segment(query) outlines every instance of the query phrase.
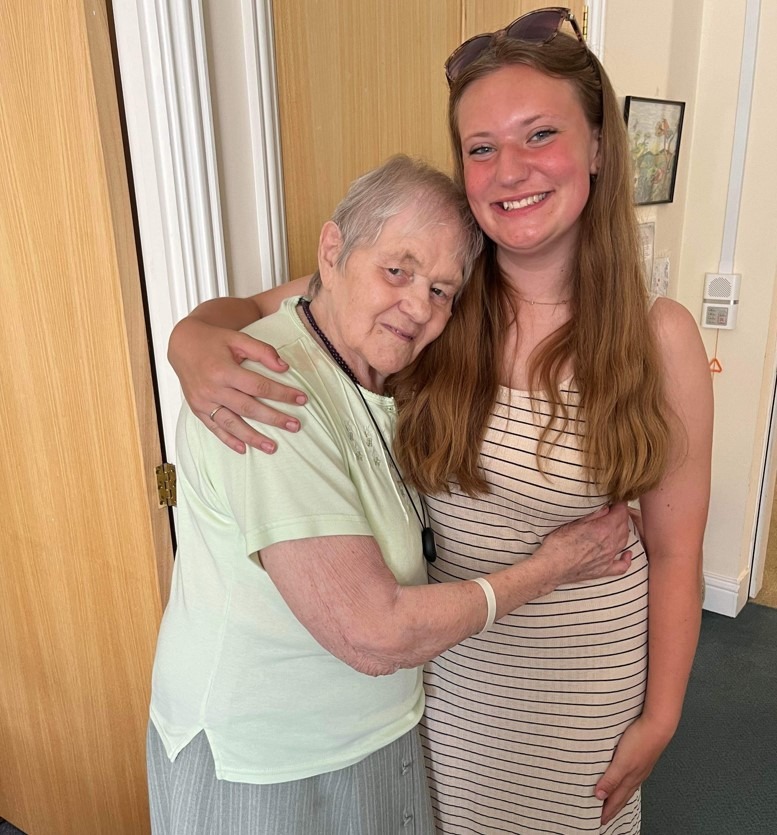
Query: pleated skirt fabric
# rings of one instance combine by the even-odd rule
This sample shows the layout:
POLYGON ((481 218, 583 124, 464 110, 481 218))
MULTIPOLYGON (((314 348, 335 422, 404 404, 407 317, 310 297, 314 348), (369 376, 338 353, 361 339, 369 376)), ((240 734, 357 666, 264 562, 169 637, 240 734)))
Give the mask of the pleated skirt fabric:
POLYGON ((149 723, 147 742, 147 761, 152 835, 433 835, 434 828, 422 753, 417 728, 362 761, 344 769, 296 781, 265 785, 217 780, 212 754, 205 732, 200 732, 171 763, 153 723, 149 723))

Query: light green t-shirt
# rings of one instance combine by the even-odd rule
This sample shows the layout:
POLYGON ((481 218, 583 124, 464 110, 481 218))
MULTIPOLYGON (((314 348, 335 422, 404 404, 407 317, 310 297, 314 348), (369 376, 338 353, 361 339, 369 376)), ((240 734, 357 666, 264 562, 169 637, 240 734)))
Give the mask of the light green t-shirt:
MULTIPOLYGON (((426 583, 419 525, 354 385, 310 336, 295 311, 296 299, 289 299, 276 314, 250 326, 245 332, 275 346, 291 370, 277 378, 308 393, 305 407, 283 407, 301 420, 302 430, 294 435, 262 425, 261 431, 278 442, 277 452, 270 456, 252 449, 240 456, 223 445, 183 406, 177 427, 178 547, 170 598, 161 626, 153 674, 151 717, 172 760, 201 729, 207 732, 219 779, 266 784, 298 779, 350 766, 403 735, 419 721, 423 708, 421 668, 401 670, 389 676, 371 677, 357 672, 322 648, 292 614, 255 556, 261 549, 277 542, 324 536, 353 535, 373 536, 398 583, 408 585, 426 583)), ((362 390, 389 444, 396 424, 394 400, 362 390)))

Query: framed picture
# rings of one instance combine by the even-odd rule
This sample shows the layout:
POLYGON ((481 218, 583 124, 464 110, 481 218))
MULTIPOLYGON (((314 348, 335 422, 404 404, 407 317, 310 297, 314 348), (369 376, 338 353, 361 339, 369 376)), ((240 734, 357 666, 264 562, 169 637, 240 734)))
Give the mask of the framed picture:
POLYGON ((635 204, 642 205, 673 202, 678 158, 685 106, 683 102, 627 96, 625 100, 625 116, 633 165, 635 204))

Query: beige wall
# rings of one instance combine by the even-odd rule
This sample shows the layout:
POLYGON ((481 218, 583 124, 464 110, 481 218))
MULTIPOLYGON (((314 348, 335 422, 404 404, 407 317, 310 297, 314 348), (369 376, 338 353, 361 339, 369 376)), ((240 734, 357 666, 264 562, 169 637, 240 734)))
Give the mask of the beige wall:
POLYGON ((684 126, 681 140, 674 203, 639 208, 638 213, 641 221, 656 221, 655 253, 669 256, 672 271, 670 295, 676 296, 693 136, 695 131, 694 106, 697 93, 696 86, 701 37, 700 20, 705 0, 656 0, 648 4, 631 0, 611 0, 607 5, 604 47, 602 60, 621 99, 628 95, 686 101, 684 126), (683 12, 675 15, 675 5, 683 12))
MULTIPOLYGON (((606 21, 605 62, 620 93, 686 100, 687 104, 675 203, 643 211, 656 221, 656 249, 666 251, 672 259, 671 293, 699 319, 705 273, 719 269, 734 136, 746 3, 719 0, 659 0, 653 3, 609 2, 606 21)), ((777 7, 768 1, 762 3, 759 32, 759 51, 733 271, 743 274, 738 328, 718 334, 714 330, 701 329, 709 355, 719 357, 724 373, 715 376, 716 421, 714 441, 712 502, 704 550, 709 603, 731 615, 745 601, 767 416, 774 379, 775 354, 773 290, 777 265, 777 168, 774 161, 773 138, 777 129, 777 103, 771 89, 777 76, 777 56, 768 46, 777 34, 777 7)))
MULTIPOLYGON (((734 133, 746 0, 608 0, 606 9, 603 59, 620 96, 630 95, 684 100, 686 109, 674 203, 640 208, 640 219, 656 221, 656 252, 671 258, 670 294, 687 306, 698 321, 705 273, 719 268, 734 133)), ((743 275, 738 329, 719 333, 717 351, 724 372, 715 378, 716 416, 712 505, 705 549, 705 572, 708 588, 707 607, 732 615, 745 600, 765 430, 775 370, 775 301, 773 294, 777 263, 777 178, 772 138, 777 135, 777 100, 769 88, 777 77, 777 51, 768 47, 777 41, 777 3, 762 0, 758 61, 734 269, 743 275)), ((256 220, 241 189, 241 170, 249 154, 240 137, 246 118, 241 97, 239 15, 236 3, 218 4, 205 0, 211 67, 216 72, 214 95, 231 285, 234 293, 247 294, 258 290, 256 246, 247 230, 256 220)), ((701 330, 711 357, 715 349, 716 331, 701 330)))
MULTIPOLYGON (((716 378, 716 418, 714 489, 707 539, 707 570, 729 577, 741 577, 747 570, 763 448, 764 428, 774 381, 775 343, 773 332, 775 272, 777 268, 777 167, 774 160, 774 137, 777 130, 777 101, 774 96, 774 83, 777 78, 777 56, 771 46, 777 33, 777 7, 767 0, 762 2, 758 58, 735 258, 735 271, 742 274, 741 302, 737 330, 720 334, 717 353, 725 372, 716 378)), ((700 155, 706 152, 710 167, 721 162, 715 138, 721 113, 715 84, 723 84, 719 67, 721 53, 733 52, 732 61, 738 56, 731 48, 731 34, 737 31, 737 15, 731 14, 737 4, 710 0, 705 11, 706 44, 702 56, 700 78, 709 78, 700 97, 699 134, 707 140, 700 144, 700 155)), ((683 264, 690 276, 705 271, 719 250, 719 244, 696 219, 688 216, 683 264), (718 246, 706 255, 705 247, 718 246)), ((706 172, 701 165, 694 168, 689 201, 703 205, 707 199, 706 172)), ((713 339, 706 339, 711 351, 713 339)))

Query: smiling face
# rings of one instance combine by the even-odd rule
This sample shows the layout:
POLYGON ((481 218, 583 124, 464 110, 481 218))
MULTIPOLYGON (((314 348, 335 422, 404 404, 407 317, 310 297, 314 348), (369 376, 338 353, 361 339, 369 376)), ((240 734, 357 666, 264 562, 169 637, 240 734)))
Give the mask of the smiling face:
POLYGON ((574 255, 580 215, 588 199, 591 175, 598 171, 598 130, 588 123, 574 88, 569 81, 549 76, 529 66, 519 64, 502 67, 472 82, 464 91, 458 104, 457 122, 462 154, 464 181, 471 208, 483 230, 498 246, 500 264, 539 257, 570 258, 574 255))
POLYGON ((311 305, 321 328, 365 387, 381 393, 386 377, 406 367, 441 333, 451 315, 453 300, 463 282, 463 261, 460 252, 460 222, 453 216, 431 219, 416 205, 412 205, 387 221, 374 246, 354 248, 343 266, 336 265, 343 241, 337 225, 330 221, 323 227, 319 249, 319 267, 322 289, 311 305))

